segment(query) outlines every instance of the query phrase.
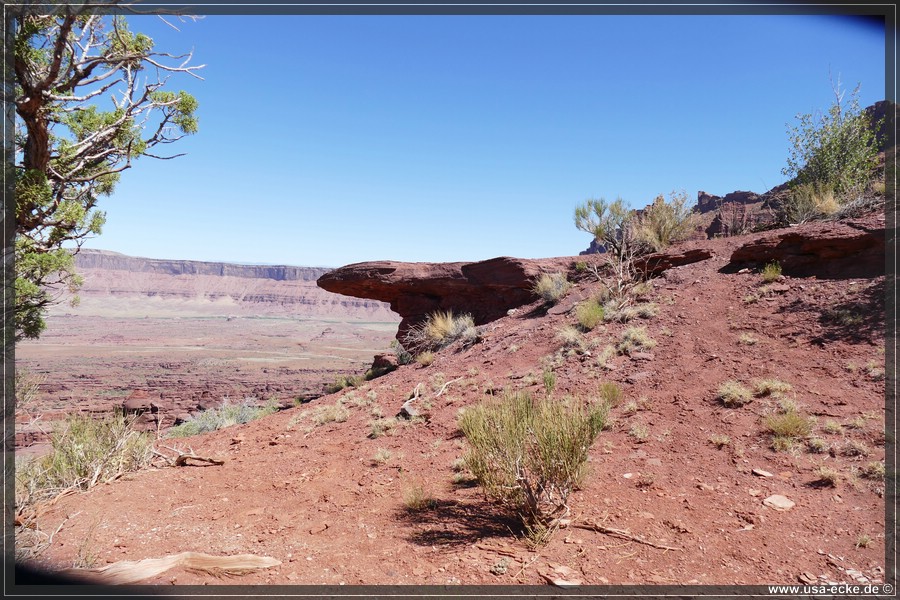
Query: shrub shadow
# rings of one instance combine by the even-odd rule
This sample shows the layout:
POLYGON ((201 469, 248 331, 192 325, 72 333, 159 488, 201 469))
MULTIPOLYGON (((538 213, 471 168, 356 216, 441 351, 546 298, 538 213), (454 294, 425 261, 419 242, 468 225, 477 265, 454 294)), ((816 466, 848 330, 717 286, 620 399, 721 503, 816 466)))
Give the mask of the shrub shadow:
POLYGON ((485 501, 475 502, 459 502, 451 500, 434 500, 429 507, 415 510, 400 506, 396 512, 396 517, 400 522, 416 527, 414 531, 407 536, 408 541, 421 546, 445 545, 454 546, 469 545, 487 538, 509 537, 520 528, 520 522, 507 515, 499 508, 485 501))

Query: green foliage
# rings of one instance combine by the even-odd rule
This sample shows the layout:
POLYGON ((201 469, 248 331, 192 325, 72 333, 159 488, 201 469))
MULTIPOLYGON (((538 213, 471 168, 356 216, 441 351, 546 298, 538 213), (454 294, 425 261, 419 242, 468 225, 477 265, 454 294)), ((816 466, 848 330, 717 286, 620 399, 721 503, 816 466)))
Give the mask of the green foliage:
POLYGON ((617 198, 612 204, 602 198, 598 199, 588 199, 583 205, 576 207, 574 216, 576 228, 594 236, 595 240, 605 248, 607 252, 619 258, 624 258, 628 251, 628 247, 632 239, 632 234, 630 225, 635 212, 627 207, 623 199, 617 198))
POLYGON ((134 431, 132 418, 119 413, 98 419, 83 415, 71 416, 50 435, 51 449, 48 455, 27 461, 17 466, 16 479, 16 502, 20 509, 24 506, 53 497, 66 490, 75 488, 85 490, 97 484, 109 481, 123 474, 137 470, 149 464, 151 458, 152 436, 134 431))
POLYGON ((564 297, 571 287, 571 284, 563 273, 558 273, 548 274, 544 273, 536 281, 532 289, 533 293, 541 298, 547 304, 556 304, 564 297))
POLYGON ((16 222, 15 259, 15 339, 37 338, 45 327, 43 316, 50 305, 58 302, 66 290, 73 294, 82 283, 74 270, 73 251, 62 246, 79 247, 84 240, 100 234, 106 215, 96 207, 100 198, 112 194, 122 172, 141 157, 172 158, 154 154, 155 148, 197 132, 196 99, 186 92, 164 91, 169 73, 193 73, 200 67, 188 66, 190 57, 176 57, 156 50, 150 37, 129 31, 125 17, 78 14, 78 9, 41 16, 27 11, 11 22, 12 60, 10 95, 15 97, 15 121, 13 174, 16 222))
POLYGON ((826 114, 797 114, 798 125, 788 129, 791 148, 786 167, 782 171, 784 175, 793 178, 797 184, 819 184, 829 187, 840 198, 864 188, 874 179, 876 172, 877 140, 869 117, 860 109, 858 101, 859 85, 854 89, 848 102, 844 101, 845 93, 838 84, 833 87, 835 100, 826 114))
POLYGON ((250 398, 238 404, 231 403, 226 397, 220 407, 206 410, 192 416, 186 421, 169 429, 166 437, 188 437, 210 432, 234 425, 247 423, 278 411, 277 403, 271 400, 263 407, 256 406, 250 398))
POLYGON ((646 208, 635 220, 635 241, 648 251, 659 252, 676 242, 688 239, 694 231, 697 217, 691 208, 686 191, 672 192, 667 202, 662 195, 657 196, 651 205, 646 208))
POLYGON ((488 496, 516 514, 527 527, 551 527, 554 520, 568 511, 567 500, 570 493, 584 477, 588 450, 606 422, 609 407, 604 404, 588 405, 575 401, 534 400, 528 393, 505 393, 502 398, 486 402, 467 409, 460 417, 459 425, 469 444, 469 450, 465 457, 466 464, 488 496))

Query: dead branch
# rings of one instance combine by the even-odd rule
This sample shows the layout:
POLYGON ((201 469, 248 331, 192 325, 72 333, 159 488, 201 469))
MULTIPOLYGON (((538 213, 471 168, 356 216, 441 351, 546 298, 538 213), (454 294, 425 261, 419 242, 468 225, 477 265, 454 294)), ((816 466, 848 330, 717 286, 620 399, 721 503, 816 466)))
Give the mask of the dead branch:
POLYGON ((571 526, 601 533, 612 536, 633 541, 659 549, 666 550, 681 550, 681 548, 673 547, 657 544, 634 535, 626 531, 617 529, 609 528, 592 522, 588 522, 584 524, 575 523, 571 526))
POLYGON ((441 396, 450 384, 460 380, 464 378, 463 377, 459 377, 457 378, 452 380, 445 383, 437 393, 436 392, 435 398, 441 396))
POLYGON ((214 465, 223 465, 225 461, 220 459, 198 456, 193 450, 189 448, 189 452, 184 452, 180 450, 166 446, 161 447, 176 453, 176 457, 172 458, 162 453, 155 449, 151 449, 152 453, 166 460, 169 465, 177 467, 184 466, 197 466, 195 465, 189 465, 188 461, 192 460, 204 462, 214 465))

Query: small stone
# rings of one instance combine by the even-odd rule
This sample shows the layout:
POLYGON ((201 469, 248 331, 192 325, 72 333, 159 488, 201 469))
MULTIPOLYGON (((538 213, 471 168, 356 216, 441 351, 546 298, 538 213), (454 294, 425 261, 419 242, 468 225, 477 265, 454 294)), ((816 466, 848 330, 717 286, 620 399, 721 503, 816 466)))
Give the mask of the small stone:
POLYGON ((811 585, 816 583, 818 581, 814 575, 807 572, 802 572, 798 577, 799 581, 806 584, 811 585))
POLYGON ((786 511, 792 509, 795 505, 795 503, 786 497, 781 495, 772 495, 763 500, 763 504, 775 510, 782 511, 786 511))
POLYGON ((634 475, 633 473, 626 473, 622 475, 622 477, 627 479, 631 479, 634 475))
POLYGON ((753 469, 752 472, 755 475, 762 477, 772 477, 775 476, 771 473, 767 471, 760 469, 753 469))
POLYGON ((750 488, 752 489, 748 489, 748 494, 754 497, 758 496, 762 493, 761 490, 750 488))
POLYGON ((324 523, 319 523, 313 526, 309 529, 309 533, 313 535, 320 533, 326 530, 329 526, 328 524, 323 522, 324 523))

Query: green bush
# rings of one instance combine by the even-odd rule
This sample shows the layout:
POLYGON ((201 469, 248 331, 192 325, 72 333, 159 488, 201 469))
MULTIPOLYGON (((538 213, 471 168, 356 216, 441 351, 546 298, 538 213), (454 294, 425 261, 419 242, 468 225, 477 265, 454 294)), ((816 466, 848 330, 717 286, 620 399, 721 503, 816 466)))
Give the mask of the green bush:
POLYGON ((599 303, 597 299, 590 299, 579 304, 576 310, 576 316, 579 326, 585 331, 589 331, 595 328, 604 318, 604 307, 599 303))
POLYGON ((247 399, 240 403, 233 404, 226 398, 220 407, 206 410, 192 416, 186 421, 169 429, 166 437, 188 437, 210 432, 234 425, 246 423, 277 412, 278 407, 274 399, 269 401, 265 406, 259 407, 254 404, 254 399, 247 399))
POLYGON ((795 184, 820 184, 831 188, 838 198, 842 199, 853 193, 862 191, 876 177, 877 155, 877 138, 869 116, 858 106, 859 85, 852 91, 849 103, 843 101, 844 93, 839 84, 833 87, 835 99, 827 114, 797 114, 798 125, 788 129, 791 148, 783 174, 794 179, 795 184))
POLYGON ((571 492, 584 477, 588 451, 594 440, 604 426, 608 415, 608 405, 601 403, 588 405, 575 401, 534 400, 529 393, 507 393, 499 399, 468 408, 460 417, 459 425, 470 446, 465 458, 466 465, 476 478, 487 496, 513 512, 528 529, 551 528, 557 518, 568 512, 567 500, 571 492))
POLYGON ((568 281, 565 275, 561 273, 555 273, 551 274, 542 274, 536 281, 532 289, 533 293, 538 296, 547 304, 556 304, 564 297, 571 287, 572 284, 568 281))
POLYGON ((781 276, 782 272, 782 266, 777 262, 770 262, 764 266, 761 273, 764 281, 768 283, 771 283, 778 280, 781 276))
POLYGON ((63 491, 75 488, 84 490, 94 485, 112 480, 125 473, 135 471, 148 465, 152 457, 151 453, 153 438, 150 434, 137 432, 133 429, 134 418, 118 413, 101 418, 79 415, 69 417, 50 435, 51 451, 43 457, 23 461, 16 469, 16 502, 19 508, 55 496, 63 491))

